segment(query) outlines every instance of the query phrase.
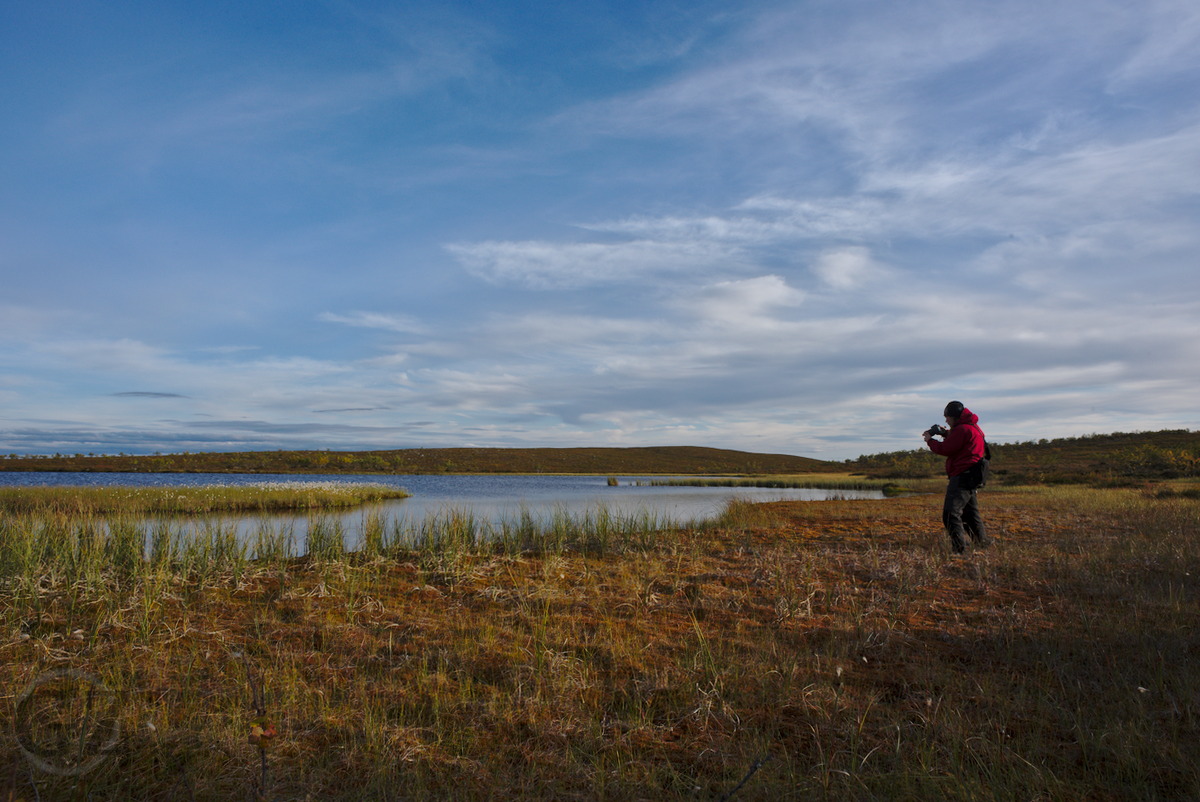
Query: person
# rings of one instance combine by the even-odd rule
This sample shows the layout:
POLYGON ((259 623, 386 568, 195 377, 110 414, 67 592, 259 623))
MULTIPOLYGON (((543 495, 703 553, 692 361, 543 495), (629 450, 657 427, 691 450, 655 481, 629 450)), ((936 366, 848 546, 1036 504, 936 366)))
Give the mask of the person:
POLYGON ((931 452, 947 457, 945 465, 948 481, 943 508, 943 522, 950 539, 952 549, 957 555, 965 552, 964 531, 976 546, 986 546, 989 542, 978 504, 977 489, 967 471, 985 457, 986 452, 985 437, 978 425, 979 418, 960 402, 952 401, 945 407, 944 414, 949 430, 934 426, 922 434, 931 452), (942 440, 935 439, 936 435, 944 436, 942 440))

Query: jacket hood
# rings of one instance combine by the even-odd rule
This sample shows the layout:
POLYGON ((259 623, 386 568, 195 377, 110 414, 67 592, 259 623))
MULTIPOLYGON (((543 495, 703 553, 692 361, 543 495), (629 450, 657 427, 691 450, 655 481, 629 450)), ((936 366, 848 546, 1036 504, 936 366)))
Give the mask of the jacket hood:
POLYGON ((968 409, 964 407, 963 411, 959 417, 959 425, 963 424, 974 425, 978 423, 979 419, 977 415, 976 415, 968 409))

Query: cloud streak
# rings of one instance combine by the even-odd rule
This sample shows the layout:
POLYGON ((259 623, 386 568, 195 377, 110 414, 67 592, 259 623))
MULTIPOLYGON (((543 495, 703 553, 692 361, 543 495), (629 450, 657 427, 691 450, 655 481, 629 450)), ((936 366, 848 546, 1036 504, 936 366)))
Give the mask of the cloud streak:
POLYGON ((492 283, 512 283, 536 289, 562 289, 609 283, 656 282, 682 273, 711 272, 720 266, 727 268, 738 261, 737 249, 719 241, 691 242, 675 240, 637 240, 620 243, 559 243, 540 241, 507 242, 491 241, 468 244, 452 244, 446 247, 469 272, 492 283))
POLYGON ((158 399, 181 398, 186 398, 187 396, 174 393, 170 393, 147 391, 126 391, 111 394, 115 397, 126 398, 153 398, 158 399))

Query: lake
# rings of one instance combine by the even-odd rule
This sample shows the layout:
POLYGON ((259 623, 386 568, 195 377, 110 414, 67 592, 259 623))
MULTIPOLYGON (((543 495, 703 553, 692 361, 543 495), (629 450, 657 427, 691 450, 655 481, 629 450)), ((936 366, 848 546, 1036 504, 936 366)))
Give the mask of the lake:
MULTIPOLYGON (((649 515, 661 521, 681 522, 709 520, 719 514, 732 498, 754 501, 798 500, 819 501, 834 498, 883 499, 883 492, 847 490, 649 486, 649 482, 671 477, 619 476, 619 486, 608 486, 606 475, 371 475, 70 473, 66 472, 0 472, 0 486, 158 486, 250 485, 266 483, 368 483, 402 488, 413 495, 409 498, 327 515, 343 524, 348 546, 353 547, 367 515, 380 515, 385 522, 399 521, 407 529, 431 517, 454 511, 470 514, 477 520, 495 525, 517 519, 526 512, 536 520, 546 521, 556 514, 579 516, 602 509, 618 516, 649 515)), ((309 516, 305 515, 227 516, 227 521, 236 518, 239 530, 247 534, 265 521, 273 526, 291 526, 299 543, 304 541, 309 516)))

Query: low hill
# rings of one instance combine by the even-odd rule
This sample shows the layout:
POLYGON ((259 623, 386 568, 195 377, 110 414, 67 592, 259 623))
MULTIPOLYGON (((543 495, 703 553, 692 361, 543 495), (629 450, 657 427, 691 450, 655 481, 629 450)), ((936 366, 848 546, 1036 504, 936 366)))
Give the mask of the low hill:
POLYGON ((11 457, 0 460, 0 471, 161 472, 352 474, 505 473, 540 474, 792 474, 843 470, 840 464, 789 455, 756 453, 699 447, 645 447, 641 448, 462 448, 389 450, 354 452, 328 451, 287 451, 173 454, 145 456, 95 456, 11 457))
MULTIPOLYGON (((1107 482, 1118 484, 1150 480, 1200 476, 1200 433, 1188 430, 1164 430, 1155 432, 1098 434, 1076 437, 1003 444, 991 444, 993 474, 1001 481, 1012 484, 1038 483, 1107 482)), ((936 475, 942 470, 943 459, 924 449, 863 456, 845 463, 847 467, 876 477, 907 478, 936 475)))
MULTIPOLYGON (((0 471, 161 472, 343 474, 510 473, 533 474, 643 474, 754 475, 852 471, 882 478, 914 478, 940 475, 943 459, 923 449, 868 455, 837 463, 784 454, 767 454, 698 447, 647 447, 639 448, 461 448, 358 451, 267 451, 120 456, 56 455, 52 457, 0 457, 0 471)), ((1077 437, 992 445, 994 477, 1001 483, 1109 482, 1118 484, 1158 479, 1200 476, 1200 431, 1166 430, 1155 432, 1099 434, 1077 437)))

